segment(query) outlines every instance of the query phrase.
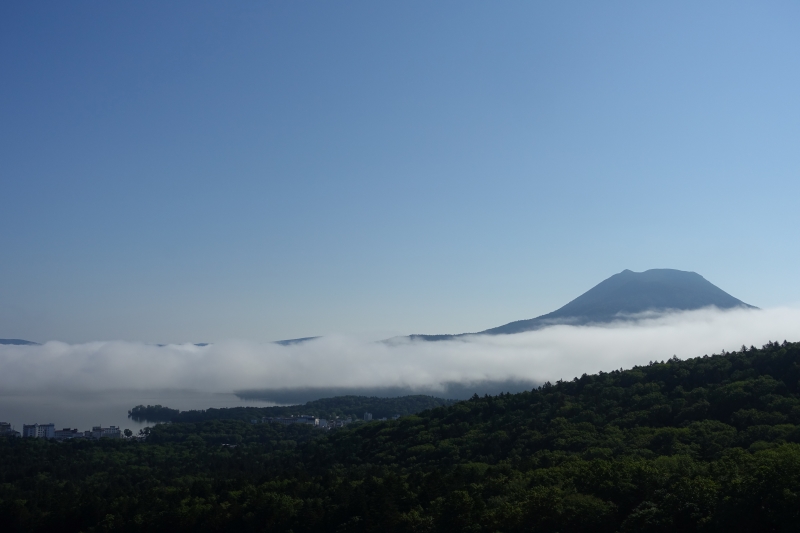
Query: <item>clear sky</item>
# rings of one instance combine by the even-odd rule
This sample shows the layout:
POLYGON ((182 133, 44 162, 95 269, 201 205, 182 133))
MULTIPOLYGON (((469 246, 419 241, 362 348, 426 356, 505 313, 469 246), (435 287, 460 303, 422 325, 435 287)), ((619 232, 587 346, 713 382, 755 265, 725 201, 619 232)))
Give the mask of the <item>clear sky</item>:
POLYGON ((696 271, 738 298, 762 308, 800 303, 800 30, 800 4, 793 2, 97 2, 5 2, 0 5, 0 337, 77 342, 110 339, 156 342, 212 341, 241 338, 259 341, 338 333, 373 336, 474 331, 549 312, 621 269, 675 268, 696 271))

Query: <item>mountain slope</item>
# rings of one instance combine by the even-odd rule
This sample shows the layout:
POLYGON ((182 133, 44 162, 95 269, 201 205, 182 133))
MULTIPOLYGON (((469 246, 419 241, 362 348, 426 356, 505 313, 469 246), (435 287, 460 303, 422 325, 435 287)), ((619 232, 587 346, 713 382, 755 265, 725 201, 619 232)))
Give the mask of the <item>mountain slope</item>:
POLYGON ((608 322, 629 315, 652 311, 676 310, 687 311, 712 306, 722 309, 741 307, 754 308, 713 285, 697 273, 670 269, 653 269, 639 273, 626 270, 609 278, 557 310, 533 319, 518 321, 480 332, 484 334, 506 334, 532 330, 552 324, 585 324, 595 322, 608 322))
MULTIPOLYGON (((579 325, 609 322, 644 312, 674 310, 685 311, 714 306, 720 309, 729 309, 739 307, 754 308, 727 293, 696 273, 670 269, 653 269, 638 273, 626 270, 612 276, 557 310, 535 318, 517 321, 482 331, 477 334, 510 334, 539 329, 548 325, 565 324, 579 325)), ((412 339, 427 340, 446 340, 457 335, 411 335, 412 339)))
POLYGON ((40 344, 35 342, 19 339, 0 339, 0 345, 38 345, 40 344))

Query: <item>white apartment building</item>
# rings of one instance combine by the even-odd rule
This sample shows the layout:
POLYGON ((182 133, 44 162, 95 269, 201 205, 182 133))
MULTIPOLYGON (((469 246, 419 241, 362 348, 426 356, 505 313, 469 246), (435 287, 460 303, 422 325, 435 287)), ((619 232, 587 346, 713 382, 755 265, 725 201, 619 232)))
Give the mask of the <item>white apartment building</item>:
POLYGON ((55 427, 53 423, 48 424, 24 424, 22 435, 23 437, 44 438, 50 439, 55 438, 55 427))

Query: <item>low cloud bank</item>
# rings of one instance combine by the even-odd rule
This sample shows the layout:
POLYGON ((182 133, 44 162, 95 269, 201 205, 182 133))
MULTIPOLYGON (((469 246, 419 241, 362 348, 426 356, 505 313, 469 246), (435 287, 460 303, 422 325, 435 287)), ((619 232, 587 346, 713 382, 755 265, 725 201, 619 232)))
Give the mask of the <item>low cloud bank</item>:
POLYGON ((128 342, 93 342, 74 345, 53 341, 40 346, 0 346, 0 391, 98 391, 118 389, 191 389, 218 392, 269 390, 285 396, 320 396, 321 391, 358 392, 395 391, 399 393, 421 392, 464 397, 473 389, 480 391, 514 383, 504 390, 556 380, 668 359, 674 355, 685 358, 738 349, 742 344, 759 346, 769 341, 800 340, 800 309, 783 308, 764 310, 703 310, 645 317, 636 321, 594 326, 553 326, 537 331, 510 335, 462 337, 452 341, 432 342, 403 340, 389 343, 370 343, 343 336, 332 336, 287 346, 230 340, 202 347, 190 344, 158 346, 128 342))

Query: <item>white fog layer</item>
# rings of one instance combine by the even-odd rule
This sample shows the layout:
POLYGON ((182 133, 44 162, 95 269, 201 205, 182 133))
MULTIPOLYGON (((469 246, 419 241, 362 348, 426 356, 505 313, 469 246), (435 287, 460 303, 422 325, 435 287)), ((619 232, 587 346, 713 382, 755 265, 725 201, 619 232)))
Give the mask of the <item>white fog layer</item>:
POLYGON ((429 391, 441 390, 442 384, 508 380, 551 381, 641 364, 673 357, 688 358, 738 349, 742 344, 759 346, 769 341, 800 340, 800 309, 783 308, 763 310, 699 310, 601 326, 555 326, 537 331, 513 335, 471 336, 443 342, 403 341, 387 343, 367 342, 344 336, 333 336, 288 346, 231 340, 200 347, 192 344, 158 346, 132 342, 92 342, 81 344, 50 342, 40 346, 0 346, 0 388, 4 391, 98 391, 118 389, 193 389, 214 392, 228 392, 245 389, 346 388, 404 387, 429 391))

